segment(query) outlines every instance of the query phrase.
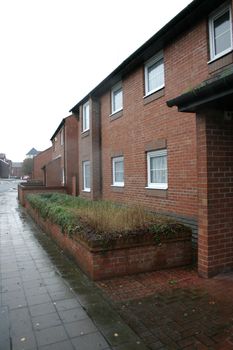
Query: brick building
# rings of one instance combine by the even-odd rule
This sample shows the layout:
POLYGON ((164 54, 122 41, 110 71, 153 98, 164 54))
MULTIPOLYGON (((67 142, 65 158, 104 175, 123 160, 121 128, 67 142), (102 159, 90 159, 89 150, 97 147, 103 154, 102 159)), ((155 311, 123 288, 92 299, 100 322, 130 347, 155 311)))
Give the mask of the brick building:
POLYGON ((12 162, 11 167, 10 174, 12 177, 21 178, 23 175, 23 163, 21 162, 12 162))
MULTIPOLYGON (((44 183, 48 186, 66 186, 68 194, 78 195, 78 191, 78 123, 77 119, 74 115, 70 115, 62 120, 58 127, 54 133, 51 138, 52 145, 51 150, 46 152, 46 160, 43 155, 43 161, 47 160, 43 167, 44 175, 44 183)), ((37 172, 38 167, 36 163, 35 167, 37 172)))
POLYGON ((52 157, 52 147, 49 148, 37 154, 37 155, 33 157, 33 170, 32 179, 40 181, 46 184, 45 171, 45 166, 51 161, 52 157))
POLYGON ((233 235, 232 231, 233 203, 233 187, 232 96, 233 57, 232 52, 232 1, 225 2, 217 0, 195 0, 128 58, 94 89, 71 109, 72 113, 79 117, 78 152, 79 156, 74 159, 79 161, 79 192, 81 196, 93 199, 107 199, 122 203, 140 203, 151 210, 175 217, 191 225, 195 232, 198 225, 198 264, 200 274, 206 277, 233 267, 233 235))
POLYGON ((10 176, 11 162, 11 161, 7 159, 5 154, 4 153, 0 153, 0 178, 8 178, 10 176))

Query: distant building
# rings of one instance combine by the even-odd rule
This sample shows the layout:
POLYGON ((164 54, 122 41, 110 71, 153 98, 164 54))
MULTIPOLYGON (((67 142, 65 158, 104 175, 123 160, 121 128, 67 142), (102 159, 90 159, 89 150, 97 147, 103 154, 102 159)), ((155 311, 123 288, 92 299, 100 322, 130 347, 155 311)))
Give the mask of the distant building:
POLYGON ((35 148, 33 148, 26 154, 26 158, 31 158, 32 159, 33 158, 41 152, 37 151, 35 148))
POLYGON ((51 137, 52 147, 40 153, 33 158, 33 179, 43 181, 44 185, 49 187, 54 186, 65 186, 68 194, 78 195, 78 169, 79 165, 78 158, 78 142, 79 124, 77 119, 74 115, 70 115, 62 120, 51 137))
POLYGON ((52 159, 52 147, 51 147, 47 149, 43 151, 42 151, 37 155, 33 158, 33 170, 32 177, 34 180, 38 180, 44 182, 42 183, 46 184, 45 171, 45 167, 52 159))
POLYGON ((10 174, 10 169, 11 161, 7 159, 5 154, 4 153, 0 153, 0 178, 8 178, 10 174))
POLYGON ((11 177, 15 177, 20 178, 23 176, 22 168, 23 164, 22 162, 12 162, 11 167, 10 173, 11 177))

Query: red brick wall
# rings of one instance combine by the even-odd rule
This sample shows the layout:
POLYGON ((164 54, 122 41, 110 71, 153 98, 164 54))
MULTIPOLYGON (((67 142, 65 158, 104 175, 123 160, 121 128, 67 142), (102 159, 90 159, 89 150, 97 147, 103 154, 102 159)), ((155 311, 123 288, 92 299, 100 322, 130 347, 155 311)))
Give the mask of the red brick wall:
POLYGON ((101 132, 100 119, 100 108, 99 101, 94 99, 89 99, 90 109, 90 130, 82 133, 82 107, 80 107, 80 114, 79 146, 79 190, 80 196, 91 199, 99 199, 101 196, 101 141, 100 136, 101 132), (83 192, 83 161, 90 161, 91 183, 91 192, 83 192))
POLYGON ((62 184, 62 170, 61 163, 61 159, 60 157, 58 158, 53 160, 49 163, 46 166, 46 186, 61 186, 62 184))
POLYGON ((64 133, 65 151, 65 173, 67 192, 70 194, 78 195, 78 186, 76 186, 76 190, 74 193, 72 190, 74 186, 72 186, 72 177, 76 177, 75 183, 78 183, 79 158, 78 146, 79 126, 78 120, 75 116, 71 115, 65 119, 64 133))
POLYGON ((41 152, 36 156, 33 159, 33 176, 32 178, 36 180, 40 180, 44 182, 44 172, 42 169, 44 166, 52 160, 52 147, 49 148, 41 152))
POLYGON ((217 112, 216 110, 204 115, 198 115, 197 119, 198 141, 198 177, 199 199, 199 237, 198 241, 199 251, 198 262, 200 274, 205 277, 210 277, 221 271, 224 271, 233 268, 233 171, 233 121, 228 121, 224 120, 223 112, 217 112))
POLYGON ((56 159, 58 157, 62 158, 61 159, 61 166, 64 166, 64 126, 62 126, 62 127, 53 139, 52 142, 52 159, 56 159), (61 142, 61 135, 63 131, 63 145, 61 142))
POLYGON ((38 186, 28 185, 24 183, 18 185, 18 199, 21 205, 24 206, 25 206, 26 201, 26 197, 28 194, 41 193, 52 193, 50 192, 57 193, 66 193, 66 188, 64 187, 52 187, 38 186))
MULTIPOLYGON (((82 106, 80 107, 79 114, 79 146, 78 144, 79 150, 79 182, 78 180, 79 188, 79 192, 81 197, 90 198, 91 200, 92 196, 92 192, 88 193, 83 191, 83 161, 88 161, 92 162, 92 124, 91 101, 89 101, 90 105, 90 130, 89 130, 85 132, 82 131, 82 106)), ((91 172, 92 170, 92 163, 91 165, 91 172)), ((92 188, 92 184, 91 182, 91 186, 92 188)))
MULTIPOLYGON (((103 199, 108 199, 119 202, 139 202, 152 210, 169 213, 173 213, 191 218, 197 218, 198 211, 197 190, 196 133, 195 114, 179 113, 176 107, 171 109, 166 106, 166 101, 190 89, 200 82, 209 77, 210 69, 207 63, 209 59, 208 48, 208 40, 207 19, 199 22, 195 27, 188 30, 164 48, 165 76, 165 89, 144 99, 144 70, 142 66, 122 79, 123 83, 123 114, 120 118, 114 119, 110 117, 110 90, 101 97, 101 131, 102 153, 102 175, 103 199), (145 189, 147 181, 146 149, 161 142, 167 145, 168 159, 168 191, 145 189), (112 182, 111 156, 124 154, 125 178, 125 188, 115 188, 111 186, 112 182)), ((215 70, 212 66, 211 73, 215 70)))
POLYGON ((87 247, 82 243, 71 239, 65 234, 62 233, 59 226, 41 218, 36 211, 31 208, 27 201, 26 203, 26 207, 29 213, 43 230, 51 235, 61 248, 74 258, 85 273, 86 273, 94 280, 99 280, 117 276, 121 276, 143 272, 185 265, 190 264, 192 260, 191 240, 189 235, 183 235, 185 237, 175 240, 164 242, 159 245, 150 244, 141 246, 135 246, 124 248, 111 249, 108 251, 104 251, 101 248, 92 250, 87 247))

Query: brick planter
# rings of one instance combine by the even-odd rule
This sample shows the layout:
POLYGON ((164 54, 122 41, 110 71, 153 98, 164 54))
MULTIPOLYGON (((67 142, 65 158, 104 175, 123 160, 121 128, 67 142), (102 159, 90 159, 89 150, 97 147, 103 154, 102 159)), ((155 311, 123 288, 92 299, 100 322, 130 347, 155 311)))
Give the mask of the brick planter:
POLYGON ((18 199, 21 205, 24 206, 25 206, 26 202, 26 197, 28 194, 41 193, 65 193, 67 192, 66 187, 56 186, 51 187, 53 186, 47 187, 49 186, 43 186, 39 183, 37 184, 28 182, 30 183, 20 183, 18 186, 18 199))
POLYGON ((191 232, 183 233, 171 239, 162 241, 160 244, 155 244, 151 235, 142 235, 138 240, 138 237, 130 239, 126 242, 122 239, 107 247, 103 242, 97 241, 91 244, 83 241, 78 238, 72 238, 62 232, 60 226, 42 218, 37 211, 33 209, 26 200, 26 208, 29 214, 42 229, 51 236, 62 249, 69 255, 73 257, 81 269, 93 280, 98 280, 144 272, 174 267, 187 265, 192 262, 191 232))

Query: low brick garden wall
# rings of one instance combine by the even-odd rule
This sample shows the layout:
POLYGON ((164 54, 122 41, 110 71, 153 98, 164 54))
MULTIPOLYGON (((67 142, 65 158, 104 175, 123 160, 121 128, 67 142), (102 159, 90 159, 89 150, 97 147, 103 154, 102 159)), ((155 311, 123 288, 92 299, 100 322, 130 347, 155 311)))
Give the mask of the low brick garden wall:
POLYGON ((37 193, 54 193, 52 192, 59 193, 66 193, 67 191, 66 187, 57 186, 49 187, 44 186, 39 183, 38 184, 29 182, 24 182, 26 183, 20 183, 18 186, 18 199, 21 205, 24 206, 25 206, 26 201, 26 197, 28 194, 37 193))
POLYGON ((62 232, 60 226, 42 218, 35 209, 34 210, 26 200, 25 206, 29 214, 40 227, 53 238, 58 245, 69 255, 74 258, 81 269, 93 280, 100 280, 118 276, 122 276, 168 268, 187 265, 191 264, 192 260, 191 233, 189 231, 168 239, 156 244, 150 235, 142 235, 141 238, 133 239, 127 242, 119 240, 112 246, 107 246, 100 243, 102 242, 96 242, 89 244, 77 238, 72 238, 62 232))

